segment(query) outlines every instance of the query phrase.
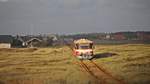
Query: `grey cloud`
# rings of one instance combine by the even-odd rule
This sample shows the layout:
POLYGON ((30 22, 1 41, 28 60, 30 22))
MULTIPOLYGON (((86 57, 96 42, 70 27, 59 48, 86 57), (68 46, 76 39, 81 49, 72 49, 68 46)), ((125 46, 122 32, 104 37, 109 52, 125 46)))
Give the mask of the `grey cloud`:
POLYGON ((0 0, 0 2, 8 2, 8 0, 0 0))
POLYGON ((32 31, 34 34, 41 33, 67 33, 86 32, 108 32, 125 30, 128 31, 142 30, 149 31, 150 29, 150 5, 149 7, 150 1, 148 0, 10 0, 6 3, 1 3, 0 1, 0 34, 9 34, 26 33, 30 34, 32 31))

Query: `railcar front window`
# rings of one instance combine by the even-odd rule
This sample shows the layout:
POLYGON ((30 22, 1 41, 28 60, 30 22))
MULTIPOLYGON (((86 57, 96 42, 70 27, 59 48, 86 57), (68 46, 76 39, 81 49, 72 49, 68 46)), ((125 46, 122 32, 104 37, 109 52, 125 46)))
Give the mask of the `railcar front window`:
POLYGON ((80 46, 80 49, 89 49, 89 46, 80 46))

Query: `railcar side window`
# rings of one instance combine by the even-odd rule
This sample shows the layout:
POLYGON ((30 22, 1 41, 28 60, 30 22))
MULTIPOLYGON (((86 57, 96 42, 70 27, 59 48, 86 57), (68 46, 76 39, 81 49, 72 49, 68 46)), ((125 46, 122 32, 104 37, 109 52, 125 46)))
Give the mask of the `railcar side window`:
POLYGON ((75 48, 78 49, 79 49, 79 44, 76 44, 75 48))
POLYGON ((90 49, 94 48, 93 47, 93 43, 90 43, 90 49))

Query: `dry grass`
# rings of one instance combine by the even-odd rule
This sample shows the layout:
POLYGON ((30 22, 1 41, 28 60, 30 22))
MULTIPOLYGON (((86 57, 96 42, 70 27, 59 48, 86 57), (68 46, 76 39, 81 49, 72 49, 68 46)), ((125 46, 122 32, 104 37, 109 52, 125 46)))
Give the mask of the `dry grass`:
MULTIPOLYGON (((88 75, 84 73, 76 63, 77 63, 77 59, 72 56, 72 54, 71 50, 67 47, 61 47, 57 48, 32 48, 26 49, 28 48, 14 49, 0 49, 0 84, 93 84, 94 80, 88 75)), ((113 73, 113 75, 118 77, 126 82, 130 84, 148 84, 150 81, 150 45, 138 44, 140 45, 127 44, 129 45, 97 45, 95 48, 95 54, 97 54, 97 58, 93 59, 96 63, 105 68, 109 71, 107 72, 113 73)))
POLYGON ((67 47, 64 47, 60 48, 41 48, 35 49, 37 48, 23 49, 1 49, 0 52, 0 77, 1 83, 8 84, 37 84, 35 80, 39 81, 39 84, 77 84, 75 83, 82 84, 86 84, 90 81, 92 81, 91 79, 86 76, 79 70, 80 68, 75 64, 76 60, 76 59, 72 57, 71 50, 67 47))
POLYGON ((128 44, 128 45, 113 45, 101 46, 103 45, 96 46, 96 53, 111 53, 115 53, 117 54, 110 57, 105 57, 100 59, 96 59, 96 62, 105 67, 103 68, 107 68, 107 71, 108 69, 111 74, 112 72, 114 76, 118 76, 119 78, 124 80, 127 84, 149 84, 150 82, 150 45, 139 44, 139 45, 128 44))

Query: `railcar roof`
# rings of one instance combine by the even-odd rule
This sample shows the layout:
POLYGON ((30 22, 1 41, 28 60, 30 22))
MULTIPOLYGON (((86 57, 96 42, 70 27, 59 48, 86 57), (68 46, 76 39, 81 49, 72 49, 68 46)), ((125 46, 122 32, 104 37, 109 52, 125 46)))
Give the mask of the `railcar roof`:
POLYGON ((74 42, 75 44, 80 43, 92 43, 94 42, 87 39, 78 39, 80 40, 75 40, 74 42))

